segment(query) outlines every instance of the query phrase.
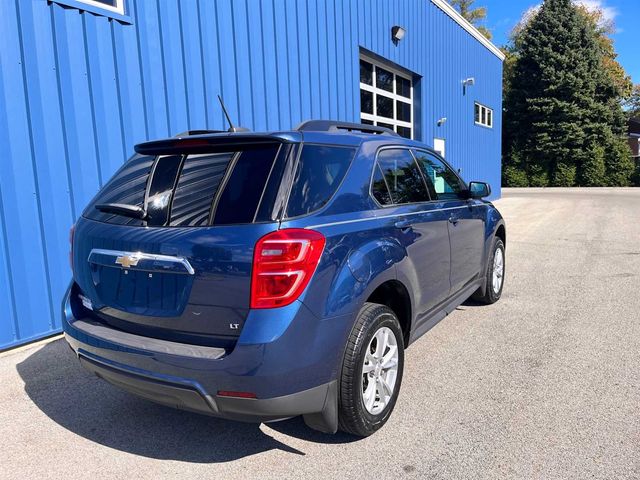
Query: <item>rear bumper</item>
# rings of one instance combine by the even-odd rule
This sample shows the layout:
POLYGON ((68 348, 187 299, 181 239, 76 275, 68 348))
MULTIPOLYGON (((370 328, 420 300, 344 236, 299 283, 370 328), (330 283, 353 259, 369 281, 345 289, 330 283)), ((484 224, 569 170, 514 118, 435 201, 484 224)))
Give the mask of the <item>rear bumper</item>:
MULTIPOLYGON (((152 401, 178 408, 235 420, 255 422, 273 421, 303 415, 310 426, 324 432, 335 432, 337 428, 337 378, 347 334, 351 327, 350 316, 321 319, 316 318, 300 303, 289 325, 280 336, 269 342, 257 344, 244 344, 239 342, 230 353, 220 348, 189 345, 139 336, 117 330, 87 318, 76 318, 72 304, 72 293, 70 288, 63 304, 63 327, 67 341, 77 355, 83 367, 115 386, 152 401), (243 398, 217 395, 219 391, 248 392, 255 394, 256 398, 243 398)), ((247 322, 244 328, 251 328, 251 322, 247 322)))
POLYGON ((240 421, 255 422, 268 422, 300 415, 328 412, 335 410, 330 406, 335 397, 338 382, 334 381, 293 394, 267 399, 261 399, 230 397, 209 394, 188 383, 176 383, 163 379, 158 379, 130 371, 124 366, 115 367, 103 363, 83 353, 79 353, 78 357, 82 366, 99 377, 119 388, 141 397, 157 403, 176 408, 240 421))

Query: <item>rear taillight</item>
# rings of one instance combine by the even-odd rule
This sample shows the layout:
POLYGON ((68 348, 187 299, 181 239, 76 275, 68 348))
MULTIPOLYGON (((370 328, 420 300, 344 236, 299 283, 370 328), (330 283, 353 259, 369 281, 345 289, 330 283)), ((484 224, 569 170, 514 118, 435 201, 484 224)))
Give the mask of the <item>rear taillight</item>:
POLYGON ((69 242, 70 246, 69 257, 69 261, 72 272, 73 270, 73 252, 74 240, 75 228, 75 224, 71 226, 69 233, 69 242))
POLYGON ((251 289, 251 308, 271 308, 289 305, 297 299, 307 286, 319 262, 325 243, 325 237, 317 231, 301 229, 283 229, 266 235, 257 242, 254 253, 251 289))

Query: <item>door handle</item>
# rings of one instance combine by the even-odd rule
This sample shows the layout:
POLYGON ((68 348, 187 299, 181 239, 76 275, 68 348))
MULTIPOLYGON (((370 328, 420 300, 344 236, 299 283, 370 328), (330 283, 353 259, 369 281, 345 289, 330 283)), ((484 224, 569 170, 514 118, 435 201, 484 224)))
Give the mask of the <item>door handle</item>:
POLYGON ((453 215, 451 215, 448 220, 450 220, 448 221, 454 225, 454 226, 457 225, 460 219, 457 217, 453 215))
POLYGON ((404 230, 411 228, 412 225, 410 221, 405 219, 406 220, 400 220, 395 223, 395 227, 399 229, 404 230))

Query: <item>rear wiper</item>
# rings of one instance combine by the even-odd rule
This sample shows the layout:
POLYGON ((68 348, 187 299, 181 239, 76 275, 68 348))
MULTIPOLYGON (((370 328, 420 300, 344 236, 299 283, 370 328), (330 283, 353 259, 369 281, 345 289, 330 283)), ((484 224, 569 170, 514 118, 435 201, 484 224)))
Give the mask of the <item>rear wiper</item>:
POLYGON ((143 208, 139 206, 125 204, 113 203, 107 203, 103 204, 96 204, 94 208, 102 212, 115 214, 129 217, 143 220, 147 217, 143 208))

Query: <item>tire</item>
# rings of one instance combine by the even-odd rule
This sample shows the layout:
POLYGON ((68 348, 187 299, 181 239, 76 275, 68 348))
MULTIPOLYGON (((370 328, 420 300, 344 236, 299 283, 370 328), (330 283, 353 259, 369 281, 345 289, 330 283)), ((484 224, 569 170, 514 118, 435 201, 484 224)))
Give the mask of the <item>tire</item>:
POLYGON ((493 241, 491 252, 488 258, 488 263, 486 269, 484 295, 481 288, 471 297, 477 301, 486 304, 492 304, 498 301, 501 297, 504 285, 505 261, 505 247, 503 241, 496 236, 493 241), (499 283, 498 288, 496 288, 494 273, 499 277, 499 283), (500 269, 500 273, 496 273, 496 269, 500 269))
POLYGON ((365 303, 359 314, 348 339, 341 373, 338 409, 339 430, 364 438, 374 433, 384 425, 393 411, 399 392, 402 378, 404 362, 404 351, 403 336, 398 319, 394 312, 386 306, 372 303, 365 303), (384 391, 384 396, 380 395, 378 391, 384 391), (387 359, 385 364, 380 357, 387 359), (393 363, 396 359, 395 373, 393 363), (383 338, 387 339, 386 345, 383 338))

